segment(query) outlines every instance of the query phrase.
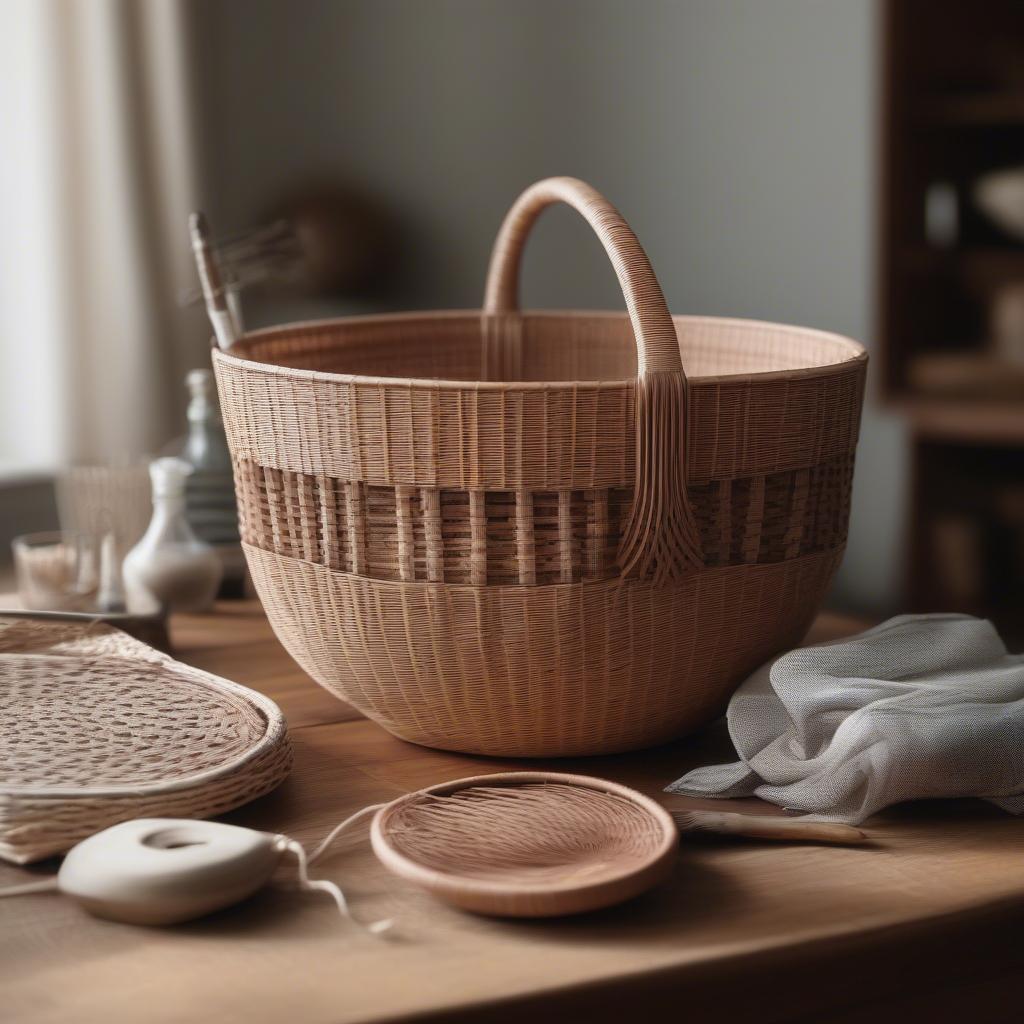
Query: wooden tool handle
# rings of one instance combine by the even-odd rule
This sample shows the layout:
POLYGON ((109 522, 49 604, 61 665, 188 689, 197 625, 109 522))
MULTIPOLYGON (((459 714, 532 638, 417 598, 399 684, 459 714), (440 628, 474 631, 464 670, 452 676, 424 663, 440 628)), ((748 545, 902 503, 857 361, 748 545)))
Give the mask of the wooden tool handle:
POLYGON ((838 844, 852 844, 864 842, 866 836, 861 830, 847 824, 811 821, 795 818, 744 815, 732 812, 695 811, 691 812, 675 812, 673 816, 682 830, 700 830, 724 834, 771 840, 820 842, 838 844))
POLYGON ((209 319, 213 327, 218 346, 225 351, 229 350, 237 339, 237 330, 228 304, 227 295, 216 256, 211 243, 209 229, 205 216, 198 212, 192 214, 189 221, 191 242, 209 319))

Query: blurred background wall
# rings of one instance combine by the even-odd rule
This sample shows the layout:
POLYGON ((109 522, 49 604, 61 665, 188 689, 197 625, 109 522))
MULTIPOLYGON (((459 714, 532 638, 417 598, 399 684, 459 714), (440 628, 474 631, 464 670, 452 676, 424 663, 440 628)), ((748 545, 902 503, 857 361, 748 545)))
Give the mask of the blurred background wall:
MULTIPOLYGON (((28 240, 41 222, 49 226, 38 246, 6 249, 7 294, 3 347, 3 378, 19 405, 6 405, 1 456, 9 474, 76 458, 148 450, 182 430, 182 370, 204 358, 207 330, 196 310, 174 312, 178 290, 193 284, 182 209, 204 207, 218 236, 265 222, 285 195, 314 182, 339 182, 369 196, 400 226, 400 263, 385 292, 339 301, 257 296, 245 303, 250 324, 368 309, 479 305, 490 244, 505 209, 527 183, 556 173, 589 179, 622 209, 647 249, 673 311, 785 320, 846 333, 873 346, 878 54, 877 8, 871 0, 340 0, 132 0, 11 0, 21 32, 6 36, 5 124, 29 146, 7 193, 39 198, 40 218, 5 203, 5 216, 28 240), (77 231, 71 270, 63 235, 66 216, 81 209, 82 180, 100 182, 103 217, 77 231), (63 269, 66 300, 47 321, 46 295, 63 279, 44 275, 51 256, 63 269), (91 412, 78 409, 74 395, 93 395, 91 412)), ((898 574, 907 473, 902 428, 869 399, 859 452, 849 549, 832 604, 882 613, 899 604, 898 574)), ((527 305, 620 307, 613 276, 595 240, 573 214, 556 209, 544 217, 529 250, 523 287, 527 305)), ((4 514, 29 526, 11 498, 4 514)))
MULTIPOLYGON (((207 0, 200 8, 199 63, 206 206, 217 229, 231 230, 258 221, 271 197, 304 180, 337 176, 378 195, 396 210, 406 228, 402 284, 386 303, 395 307, 479 305, 490 243, 505 209, 524 184, 555 173, 590 180, 622 209, 650 254, 672 311, 750 317, 818 326, 871 343, 877 63, 875 5, 867 0, 521 0, 374 0, 340 3, 323 0, 207 0)), ((833 599, 845 607, 879 610, 895 604, 906 470, 900 426, 868 402, 860 446, 848 552, 833 599)), ((615 280, 598 245, 575 214, 557 208, 544 217, 531 244, 524 275, 524 303, 537 306, 619 307, 615 280)), ((304 312, 272 306, 252 312, 262 320, 304 312)))

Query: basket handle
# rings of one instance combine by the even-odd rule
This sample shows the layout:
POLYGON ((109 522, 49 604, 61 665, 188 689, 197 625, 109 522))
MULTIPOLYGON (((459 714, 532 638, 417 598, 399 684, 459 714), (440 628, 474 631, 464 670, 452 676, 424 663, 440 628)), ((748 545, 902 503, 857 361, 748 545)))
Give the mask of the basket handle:
POLYGON ((565 202, 586 220, 600 240, 616 272, 634 332, 638 358, 635 412, 636 436, 636 478, 633 502, 624 527, 618 558, 621 575, 655 579, 655 583, 681 579, 703 564, 699 534, 686 491, 686 448, 687 385, 674 324, 648 257, 628 224, 614 206, 590 185, 569 176, 545 179, 528 188, 510 208, 496 238, 489 267, 484 304, 485 316, 518 315, 519 270, 526 238, 543 209, 557 202, 565 202))
POLYGON ((661 289, 647 256, 632 230, 617 209, 594 188, 581 180, 569 177, 555 177, 539 181, 523 192, 506 215, 493 247, 487 280, 484 307, 486 313, 496 315, 518 312, 519 274, 523 250, 530 231, 544 209, 558 202, 566 203, 585 219, 599 239, 615 270, 633 328, 638 352, 638 372, 682 371, 677 335, 661 289))

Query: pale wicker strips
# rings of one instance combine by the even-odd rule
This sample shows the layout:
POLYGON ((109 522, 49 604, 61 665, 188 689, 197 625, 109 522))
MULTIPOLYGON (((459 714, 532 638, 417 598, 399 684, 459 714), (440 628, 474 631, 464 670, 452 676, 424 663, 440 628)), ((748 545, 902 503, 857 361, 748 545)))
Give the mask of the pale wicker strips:
POLYGON ((799 470, 796 476, 792 493, 789 514, 789 525, 784 538, 784 551, 783 556, 787 559, 796 557, 800 549, 802 538, 807 525, 807 511, 810 474, 809 470, 799 470))
POLYGON ((356 481, 347 481, 345 485, 346 491, 346 522, 352 571, 356 573, 366 572, 366 547, 365 518, 363 502, 362 485, 356 481))
POLYGON ((423 510, 424 534, 425 539, 427 570, 427 579, 432 582, 444 582, 444 555, 441 520, 441 504, 440 491, 435 488, 422 488, 421 493, 421 506, 423 510))
POLYGON ((341 568, 342 564, 341 546, 339 540, 340 531, 336 511, 337 505, 334 482, 331 478, 321 474, 317 478, 319 505, 320 537, 324 563, 331 569, 341 568))
POLYGON ((592 511, 587 523, 587 564, 586 579, 595 580, 603 578, 606 558, 606 549, 609 533, 609 495, 606 489, 592 491, 592 511))
POLYGON ((646 373, 638 377, 636 395, 637 443, 636 465, 637 469, 635 498, 623 534, 618 559, 623 577, 634 575, 663 582, 681 579, 703 565, 699 536, 686 492, 685 471, 685 380, 681 373, 646 373))
POLYGON ((545 208, 556 202, 563 202, 581 214, 597 235, 615 270, 633 328, 638 357, 638 373, 679 371, 681 367, 677 338, 659 285, 645 253, 629 226, 608 200, 589 185, 577 179, 562 177, 543 180, 528 188, 513 205, 500 228, 493 250, 487 280, 484 307, 488 314, 506 314, 518 310, 518 283, 522 252, 531 228, 545 208))
POLYGON ((717 564, 729 564, 731 560, 731 552, 733 531, 732 512, 732 505, 731 507, 733 480, 722 480, 717 483, 719 513, 717 519, 718 532, 717 541, 718 553, 717 564))
POLYGON ((471 533, 470 582, 475 585, 487 585, 487 555, 488 551, 486 526, 487 522, 485 507, 486 495, 484 491, 473 490, 469 492, 469 522, 471 533))
POLYGON ((558 537, 561 561, 561 578, 560 582, 569 583, 574 581, 574 544, 572 532, 572 512, 571 507, 572 495, 569 490, 563 489, 558 492, 558 537))
MULTIPOLYGON (((691 507, 701 536, 705 566, 780 561, 835 547, 845 533, 853 459, 849 456, 809 469, 763 476, 763 500, 750 502, 756 478, 727 480, 689 487, 691 507)), ((537 585, 612 578, 619 574, 616 552, 631 500, 627 489, 485 492, 487 584, 537 585)), ((332 565, 326 540, 311 546, 314 561, 342 571, 356 571, 347 542, 347 505, 342 484, 329 485, 319 475, 287 480, 292 474, 281 472, 290 504, 271 519, 271 498, 263 491, 263 472, 244 462, 236 463, 237 488, 242 508, 242 536, 247 543, 293 557, 306 557, 302 546, 279 522, 295 523, 297 495, 305 488, 314 492, 320 526, 334 519, 337 563, 332 565)), ((412 529, 412 580, 471 583, 471 533, 469 492, 424 488, 402 500, 402 532, 412 529)), ((400 536, 397 489, 372 488, 373 528, 366 534, 364 575, 395 580, 407 579, 408 563, 399 564, 400 536)))
POLYGON ((620 215, 591 188, 570 179, 554 179, 529 189, 510 212, 495 244, 483 312, 413 313, 284 326, 247 335, 213 358, 238 489, 243 539, 254 579, 279 637, 312 676, 396 733, 418 742, 488 754, 533 755, 600 753, 665 740, 718 712, 745 671, 801 638, 833 576, 845 541, 867 357, 859 345, 834 335, 788 326, 698 317, 670 317, 647 259, 620 215), (522 313, 516 307, 519 264, 528 231, 544 207, 563 200, 579 210, 605 246, 623 289, 628 315, 588 312, 522 313))
POLYGON ((765 477, 755 477, 749 483, 745 530, 742 545, 742 552, 743 560, 749 563, 757 562, 761 544, 762 529, 764 513, 765 477))
POLYGON ((519 565, 519 583, 532 586, 536 584, 536 561, 535 552, 533 495, 529 490, 520 489, 515 492, 515 513, 517 558, 519 565))
POLYGON ((208 817, 228 810, 273 789, 286 776, 292 760, 284 720, 276 704, 259 694, 177 662, 108 626, 0 617, 0 857, 23 864, 65 851, 83 838, 120 821, 138 817, 208 817))
MULTIPOLYGON (((425 375, 452 373, 444 349, 453 336, 470 352, 480 344, 480 315, 456 312, 395 319, 391 334, 381 335, 384 318, 332 322, 246 336, 229 353, 213 353, 232 454, 263 465, 383 486, 402 484, 465 489, 471 479, 484 489, 633 487, 635 470, 635 380, 636 356, 627 318, 613 314, 581 313, 580 347, 572 360, 566 326, 574 322, 568 313, 522 313, 524 330, 533 341, 526 354, 523 382, 470 383, 457 377, 447 380, 393 381, 403 400, 389 406, 388 453, 371 429, 379 416, 379 374, 400 375, 409 361, 421 361, 425 375), (474 451, 460 440, 463 388, 475 390, 479 416, 488 434, 488 446, 474 451), (609 375, 609 381, 554 385, 537 380, 546 373, 555 376, 590 353, 609 375), (561 443, 574 422, 580 434, 574 446, 561 443), (293 359, 304 368, 289 371, 269 363, 293 359), (347 378, 354 366, 372 376, 347 378), (559 453, 559 459, 544 459, 545 451, 559 453), (373 339, 373 358, 363 349, 373 339)), ((715 352, 713 332, 701 318, 678 317, 675 321, 684 358, 711 376, 688 378, 689 433, 687 478, 690 484, 798 469, 853 452, 856 444, 865 367, 863 358, 852 358, 845 340, 822 341, 815 332, 758 323, 734 338, 749 341, 749 372, 724 380, 714 376, 739 359, 737 352, 715 352), (764 337, 781 335, 788 340, 792 376, 784 431, 778 423, 784 395, 775 372, 751 379, 764 365, 755 354, 764 337), (819 360, 825 365, 805 367, 807 360, 819 360)), ((456 368, 466 374, 472 362, 468 358, 456 368)), ((728 321, 719 321, 723 334, 732 330, 728 321)))
POLYGON ((606 199, 585 183, 569 177, 544 180, 527 190, 513 206, 500 229, 489 270, 485 302, 487 312, 506 314, 518 307, 518 269, 526 237, 543 208, 557 201, 565 202, 580 213, 597 234, 612 263, 624 295, 637 346, 637 377, 635 417, 636 473, 633 504, 624 531, 619 560, 622 574, 662 581, 680 579, 702 565, 699 538, 686 493, 685 466, 686 386, 674 324, 646 254, 622 216, 606 199))
POLYGON ((398 562, 400 579, 410 581, 415 579, 412 520, 410 506, 413 494, 413 488, 406 486, 401 486, 395 489, 396 505, 396 516, 398 535, 398 562))
POLYGON ((579 756, 631 749, 666 741, 722 713, 735 683, 774 654, 797 645, 816 614, 842 553, 833 550, 781 563, 731 566, 703 570, 675 588, 615 579, 595 583, 531 587, 406 583, 376 580, 245 547, 254 583, 276 633, 291 655, 314 679, 398 736, 425 745, 498 756, 579 756))

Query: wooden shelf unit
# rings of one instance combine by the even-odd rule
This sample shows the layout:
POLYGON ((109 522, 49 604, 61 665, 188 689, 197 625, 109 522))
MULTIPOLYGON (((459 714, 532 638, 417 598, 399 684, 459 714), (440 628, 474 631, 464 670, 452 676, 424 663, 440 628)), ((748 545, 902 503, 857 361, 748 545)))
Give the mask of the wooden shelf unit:
POLYGON ((992 340, 992 303, 1002 288, 1024 285, 1024 242, 1001 230, 977 208, 972 198, 975 181, 988 171, 1024 165, 1024 4, 1012 0, 987 0, 969 5, 958 0, 887 0, 883 4, 878 328, 883 396, 908 420, 911 430, 913 484, 907 527, 906 599, 913 610, 968 610, 993 617, 1008 635, 1024 640, 1024 461, 1024 363, 998 352, 992 340), (928 196, 941 189, 947 207, 945 231, 929 228, 928 196))
POLYGON ((941 96, 923 101, 914 111, 915 119, 923 126, 958 126, 963 127, 1024 126, 1024 88, 1012 86, 1003 91, 988 93, 982 92, 975 95, 969 93, 959 96, 941 96))

